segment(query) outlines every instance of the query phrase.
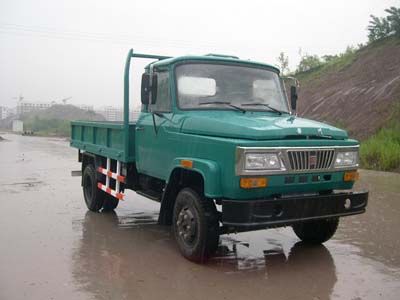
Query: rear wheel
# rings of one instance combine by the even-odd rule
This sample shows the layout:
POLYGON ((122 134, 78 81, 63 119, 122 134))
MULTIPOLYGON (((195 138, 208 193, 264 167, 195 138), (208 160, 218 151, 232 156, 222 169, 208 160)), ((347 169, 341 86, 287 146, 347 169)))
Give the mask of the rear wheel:
POLYGON ((103 208, 104 211, 112 211, 118 206, 119 200, 116 198, 108 194, 106 194, 104 199, 103 208))
POLYGON ((295 223, 292 227, 295 233, 303 242, 311 244, 320 244, 329 240, 335 233, 338 227, 339 222, 339 218, 331 218, 333 219, 314 220, 296 224, 295 223))
POLYGON ((218 215, 214 204, 212 200, 206 199, 190 188, 185 188, 179 192, 175 202, 173 217, 173 226, 174 234, 180 250, 183 256, 192 261, 199 262, 203 262, 215 252, 218 246, 219 238, 219 226, 218 215))
POLYGON ((83 182, 82 180, 84 198, 88 209, 96 212, 100 210, 103 206, 106 194, 97 187, 97 182, 95 170, 93 164, 88 164, 85 168, 83 174, 83 182))

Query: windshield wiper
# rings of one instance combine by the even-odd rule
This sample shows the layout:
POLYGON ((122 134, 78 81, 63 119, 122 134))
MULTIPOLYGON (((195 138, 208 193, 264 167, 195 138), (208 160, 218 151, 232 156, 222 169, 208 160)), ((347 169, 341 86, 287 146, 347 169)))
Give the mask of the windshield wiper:
POLYGON ((199 105, 216 104, 221 104, 229 106, 244 113, 246 112, 246 110, 242 108, 232 104, 230 102, 216 101, 210 101, 212 102, 207 102, 199 103, 199 105))
POLYGON ((245 106, 264 106, 275 112, 280 114, 281 116, 283 112, 273 107, 268 104, 256 102, 254 103, 245 103, 240 105, 245 106))

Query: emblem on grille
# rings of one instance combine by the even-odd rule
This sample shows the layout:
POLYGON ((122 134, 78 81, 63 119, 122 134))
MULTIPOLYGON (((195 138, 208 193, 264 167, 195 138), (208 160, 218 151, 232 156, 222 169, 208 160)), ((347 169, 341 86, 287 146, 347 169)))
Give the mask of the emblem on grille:
POLYGON ((303 133, 302 132, 301 128, 297 128, 297 133, 299 134, 303 133))
POLYGON ((317 164, 317 156, 315 152, 311 152, 309 157, 309 161, 310 169, 315 169, 317 164))

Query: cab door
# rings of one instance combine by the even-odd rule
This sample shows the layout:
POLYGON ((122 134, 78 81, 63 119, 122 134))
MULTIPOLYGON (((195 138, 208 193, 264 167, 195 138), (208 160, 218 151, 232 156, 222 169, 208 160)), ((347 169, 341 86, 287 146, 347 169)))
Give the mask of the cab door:
POLYGON ((157 96, 156 103, 148 105, 144 112, 142 111, 136 125, 135 142, 136 164, 139 173, 143 173, 161 179, 165 179, 169 163, 167 156, 168 129, 172 115, 169 71, 157 71, 157 96))

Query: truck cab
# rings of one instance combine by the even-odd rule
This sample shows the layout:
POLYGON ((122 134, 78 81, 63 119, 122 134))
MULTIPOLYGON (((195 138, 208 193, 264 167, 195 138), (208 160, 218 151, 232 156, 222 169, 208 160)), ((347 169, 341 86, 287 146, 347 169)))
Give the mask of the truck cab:
POLYGON ((79 149, 79 159, 82 163, 82 183, 85 200, 89 210, 114 209, 122 198, 124 189, 131 189, 148 198, 160 202, 159 224, 171 225, 181 253, 192 261, 204 261, 216 251, 221 234, 286 226, 291 226, 298 237, 305 242, 317 244, 325 242, 334 235, 341 217, 363 213, 367 207, 368 192, 350 192, 358 176, 358 141, 349 138, 345 131, 323 123, 301 118, 296 115, 297 85, 289 86, 290 96, 286 93, 285 83, 278 69, 270 65, 225 55, 183 56, 173 58, 135 53, 131 50, 126 61, 125 74, 124 122, 119 124, 102 122, 72 122, 71 145, 79 149), (140 116, 135 123, 129 122, 129 71, 131 57, 156 59, 146 67, 142 76, 140 116))

